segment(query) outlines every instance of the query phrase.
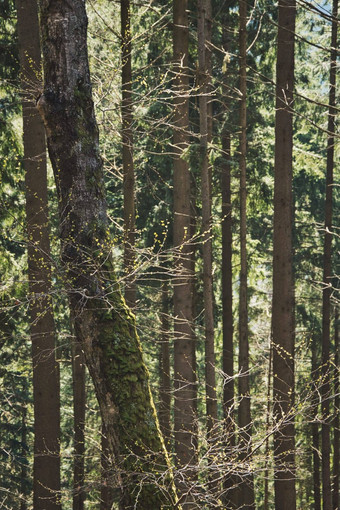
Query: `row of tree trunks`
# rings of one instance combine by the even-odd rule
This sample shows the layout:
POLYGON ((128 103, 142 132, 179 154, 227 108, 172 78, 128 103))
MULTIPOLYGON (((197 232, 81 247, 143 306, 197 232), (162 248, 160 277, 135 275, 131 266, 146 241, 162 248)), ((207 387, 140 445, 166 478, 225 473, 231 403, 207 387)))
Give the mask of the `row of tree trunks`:
POLYGON ((169 463, 160 432, 150 391, 148 377, 133 317, 126 306, 115 277, 111 256, 111 243, 109 239, 102 162, 99 153, 98 132, 93 105, 86 44, 87 20, 84 3, 80 0, 62 0, 57 3, 41 0, 41 29, 43 46, 45 83, 43 92, 38 101, 38 108, 44 120, 50 155, 58 192, 63 265, 76 334, 81 340, 88 368, 94 383, 111 453, 115 461, 116 484, 119 489, 119 506, 123 509, 133 508, 138 499, 138 509, 174 508, 176 497, 170 472, 156 484, 154 477, 161 472, 168 473, 169 463))
POLYGON ((41 58, 39 36, 38 9, 36 0, 17 0, 17 24, 21 72, 24 156, 26 203, 29 293, 30 299, 30 331, 32 343, 34 412, 34 432, 33 503, 35 509, 55 510, 61 508, 60 501, 60 413, 59 390, 59 369, 55 352, 56 345, 53 306, 51 295, 51 271, 47 185, 46 147, 44 126, 35 105, 35 97, 41 87, 41 58))
POLYGON ((294 74, 294 50, 296 6, 294 0, 279 0, 278 38, 276 76, 275 152, 274 217, 273 264, 273 291, 272 314, 273 340, 273 414, 277 425, 274 433, 275 489, 275 510, 296 510, 295 480, 295 462, 294 419, 292 415, 294 399, 294 348, 295 330, 294 307, 294 291, 292 251, 293 203, 292 192, 292 135, 294 74))
MULTIPOLYGON (((187 468, 183 474, 190 484, 190 478, 194 475, 191 466, 196 464, 196 415, 195 411, 196 387, 192 299, 193 288, 192 261, 192 247, 190 242, 191 222, 191 207, 190 176, 188 164, 182 156, 189 143, 189 90, 188 45, 189 41, 188 14, 188 0, 173 0, 173 78, 174 106, 173 123, 174 127, 173 142, 174 147, 173 174, 174 223, 173 233, 176 261, 175 260, 176 276, 174 283, 174 430, 176 461, 179 468, 187 468)), ((185 500, 188 485, 184 482, 180 489, 185 500)), ((186 508, 190 508, 190 498, 188 494, 186 508)))

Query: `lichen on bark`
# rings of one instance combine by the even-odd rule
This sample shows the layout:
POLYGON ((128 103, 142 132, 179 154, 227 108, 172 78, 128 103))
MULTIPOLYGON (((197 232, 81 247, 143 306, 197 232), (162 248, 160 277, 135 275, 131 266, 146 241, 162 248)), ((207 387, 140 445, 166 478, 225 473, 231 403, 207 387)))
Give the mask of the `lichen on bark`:
POLYGON ((160 432, 149 385, 149 379, 135 325, 134 317, 126 305, 114 273, 108 229, 102 162, 99 152, 98 132, 93 105, 86 42, 87 21, 84 2, 80 0, 41 0, 41 26, 44 63, 44 90, 37 104, 45 123, 49 152, 55 177, 59 201, 60 231, 65 282, 68 292, 77 337, 81 339, 87 363, 96 391, 111 453, 114 458, 120 508, 157 509, 178 508, 169 462, 160 432))

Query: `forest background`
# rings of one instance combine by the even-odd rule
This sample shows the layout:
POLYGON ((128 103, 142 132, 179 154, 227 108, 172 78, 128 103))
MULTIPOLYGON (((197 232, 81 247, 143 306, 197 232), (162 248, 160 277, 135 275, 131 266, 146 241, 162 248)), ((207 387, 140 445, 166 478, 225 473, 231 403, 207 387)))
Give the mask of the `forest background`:
MULTIPOLYGON (((178 92, 181 82, 172 40, 175 29, 173 6, 169 1, 87 1, 88 49, 95 110, 99 128, 100 152, 103 160, 112 254, 116 274, 127 303, 133 307, 162 432, 175 468, 174 477, 184 508, 280 508, 273 474, 287 473, 297 509, 339 509, 339 399, 338 272, 336 263, 339 244, 336 171, 326 187, 331 148, 335 171, 339 158, 337 126, 328 122, 337 114, 335 79, 330 94, 331 68, 335 76, 339 52, 332 42, 338 26, 337 3, 296 2, 294 103, 286 102, 293 128, 293 214, 292 239, 295 316, 293 356, 295 379, 287 418, 275 415, 275 341, 272 322, 274 185, 277 164, 274 160, 279 138, 275 136, 277 60, 278 5, 263 0, 253 3, 213 1, 209 15, 208 2, 188 1, 188 37, 187 88, 183 97, 178 92), (180 374, 178 352, 181 310, 177 291, 190 286, 189 341, 191 375, 180 374), (187 166, 190 183, 189 195, 181 197, 189 208, 188 237, 179 235, 175 193, 184 192, 174 181, 174 167, 179 158, 187 166), (294 466, 279 465, 275 440, 294 421, 294 466), (181 128, 187 138, 175 142, 180 120, 176 115, 176 96, 188 102, 188 124, 181 128), (228 217, 232 241, 230 265, 226 264, 225 224, 228 217), (331 223, 325 213, 326 195, 331 187, 331 223), (232 334, 233 354, 226 357, 226 333, 232 334), (329 333, 325 336, 327 299, 331 305, 329 333), (127 188, 127 169, 134 168, 133 186, 127 188), (193 391, 190 402, 180 393, 185 385, 193 391), (120 18, 128 5, 129 31, 120 18), (189 414, 189 424, 178 426, 181 414, 189 414), (122 73, 131 57, 131 76, 122 73), (181 442, 177 433, 183 429, 187 437, 181 442), (225 294, 229 276, 232 292, 225 294), (225 195, 230 176, 230 199, 225 195), (332 242, 332 254, 324 248, 332 242)), ((0 7, 1 87, 0 91, 1 181, 0 222, 0 326, 1 342, 0 499, 2 508, 32 509, 34 450, 37 432, 34 425, 33 366, 40 363, 31 356, 32 294, 29 290, 28 247, 24 152, 22 137, 22 100, 28 96, 37 102, 42 91, 40 66, 32 65, 35 77, 26 89, 20 69, 16 8, 10 0, 2 0, 0 7)), ((83 354, 70 316, 64 266, 60 256, 58 201, 51 164, 48 169, 51 287, 47 307, 53 311, 56 343, 55 358, 60 371, 60 486, 51 497, 51 508, 111 508, 119 499, 93 383, 84 368, 83 354), (86 416, 78 439, 74 416, 86 416)))

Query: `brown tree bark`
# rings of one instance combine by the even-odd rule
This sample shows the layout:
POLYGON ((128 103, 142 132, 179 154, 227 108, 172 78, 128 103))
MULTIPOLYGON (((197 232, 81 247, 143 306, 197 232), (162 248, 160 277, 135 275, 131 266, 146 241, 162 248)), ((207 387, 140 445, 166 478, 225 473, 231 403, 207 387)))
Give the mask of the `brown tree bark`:
POLYGON ((239 118, 240 128, 240 158, 239 162, 240 174, 240 264, 239 325, 239 377, 238 381, 239 403, 238 414, 240 459, 245 465, 241 473, 242 478, 239 488, 239 504, 242 508, 249 509, 255 508, 255 500, 252 474, 248 472, 247 468, 251 455, 252 448, 251 441, 251 430, 252 424, 251 420, 250 397, 249 368, 248 312, 247 283, 247 194, 246 184, 247 122, 247 76, 246 67, 247 33, 246 29, 247 23, 247 4, 245 0, 240 0, 239 5, 240 20, 239 25, 239 43, 240 57, 239 66, 240 88, 241 93, 239 118))
POLYGON ((33 376, 34 421, 33 505, 35 509, 42 508, 49 510, 60 509, 60 452, 59 367, 55 358, 55 328, 51 295, 51 271, 48 210, 45 132, 39 113, 36 108, 34 94, 41 88, 41 61, 37 4, 36 0, 16 0, 21 74, 23 121, 23 131, 28 251, 28 264, 30 319, 30 330, 32 345, 33 376))
POLYGON ((292 180, 292 122, 293 110, 295 17, 296 11, 295 0, 279 0, 278 43, 277 49, 276 82, 275 150, 274 218, 273 271, 273 297, 272 310, 273 344, 273 413, 277 428, 274 434, 275 490, 275 510, 296 510, 295 479, 295 458, 294 454, 295 442, 294 418, 291 414, 294 402, 294 341, 295 337, 294 304, 294 287, 292 261, 292 237, 293 215, 292 180))
MULTIPOLYGON (((190 239, 191 213, 190 174, 187 161, 182 158, 183 152, 188 147, 189 139, 189 80, 188 57, 188 0, 173 0, 173 67, 174 75, 173 80, 174 108, 173 121, 174 127, 173 134, 174 156, 173 164, 174 208, 174 244, 176 252, 175 266, 177 275, 174 284, 174 430, 176 459, 178 466, 189 466, 187 473, 189 478, 194 475, 190 468, 196 461, 196 417, 195 406, 196 386, 192 305, 193 280, 190 239)), ((183 486, 184 494, 187 487, 183 486)))
POLYGON ((121 14, 122 64, 122 105, 121 109, 122 115, 122 153, 124 185, 124 265, 126 276, 125 298, 128 306, 134 309, 136 302, 136 287, 134 275, 135 263, 135 181, 133 155, 133 132, 132 128, 133 118, 132 83, 131 47, 130 0, 121 0, 121 14))
POLYGON ((330 429, 331 424, 330 415, 330 394, 331 390, 330 379, 331 368, 330 361, 330 317, 332 284, 331 280, 332 274, 332 232, 334 168, 335 119, 336 113, 336 78, 337 54, 338 0, 334 0, 332 13, 333 17, 332 25, 331 48, 330 76, 327 153, 326 186, 325 211, 324 255, 323 268, 323 286, 322 329, 322 384, 321 388, 322 408, 322 428, 321 432, 322 440, 322 492, 323 510, 332 510, 331 476, 330 458, 331 452, 330 429))
POLYGON ((207 46, 209 42, 207 38, 207 17, 211 11, 210 0, 198 0, 198 45, 199 67, 199 112, 200 116, 201 182, 202 212, 202 239, 203 261, 203 290, 205 333, 205 366, 206 388, 206 409, 208 437, 213 435, 217 420, 217 408, 215 362, 214 329, 214 314, 213 307, 214 303, 212 269, 212 226, 211 203, 211 172, 209 165, 208 143, 211 142, 211 133, 209 129, 208 115, 209 71, 207 63, 207 46))
POLYGON ((335 350, 334 369, 334 414, 333 427, 334 431, 333 444, 333 491, 332 495, 333 501, 333 510, 339 510, 340 508, 339 490, 340 472, 340 383, 339 379, 340 365, 340 359, 339 322, 339 317, 338 308, 336 308, 334 331, 334 346, 335 350))
POLYGON ((109 238, 102 161, 99 152, 98 130, 93 105, 87 51, 87 20, 84 2, 80 0, 61 0, 57 2, 41 0, 41 26, 44 60, 44 90, 38 101, 38 106, 45 123, 49 151, 58 191, 63 266, 76 335, 81 341, 88 368, 93 381, 106 431, 110 450, 115 461, 116 481, 120 495, 120 509, 134 508, 137 503, 140 510, 147 509, 174 508, 176 497, 170 473, 161 481, 158 474, 169 470, 168 458, 160 432, 149 385, 148 374, 145 366, 133 316, 126 305, 115 277, 111 255, 111 243, 109 238))
POLYGON ((171 388, 170 365, 169 320, 169 297, 168 282, 164 281, 162 284, 162 327, 160 353, 160 375, 159 398, 159 414, 158 412, 160 427, 168 452, 171 448, 171 388))
POLYGON ((84 484, 85 482, 85 414, 86 403, 85 372, 85 360, 83 350, 80 342, 76 338, 72 348, 72 364, 73 386, 74 429, 74 477, 73 510, 84 510, 85 490, 84 484))

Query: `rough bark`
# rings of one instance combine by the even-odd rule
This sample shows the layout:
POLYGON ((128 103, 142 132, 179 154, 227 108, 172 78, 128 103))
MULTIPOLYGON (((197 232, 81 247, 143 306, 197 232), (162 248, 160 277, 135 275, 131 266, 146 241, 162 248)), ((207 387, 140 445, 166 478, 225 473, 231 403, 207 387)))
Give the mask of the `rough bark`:
POLYGON ((332 510, 331 475, 330 458, 331 452, 330 429, 331 424, 330 415, 330 374, 331 370, 330 359, 330 325, 332 261, 332 236, 333 194, 334 152, 335 135, 336 95, 337 38, 337 30, 338 0, 334 0, 332 13, 333 15, 331 45, 330 79, 329 100, 328 127, 327 159, 326 182, 325 217, 324 251, 323 270, 323 286, 322 329, 322 377, 323 379, 321 388, 322 404, 322 429, 321 433, 322 439, 322 492, 323 510, 332 510))
MULTIPOLYGON (((195 370, 194 344, 192 306, 192 292, 193 288, 190 237, 191 212, 190 207, 190 175, 187 161, 182 158, 183 151, 188 148, 189 138, 189 100, 188 39, 188 27, 187 0, 174 0, 173 7, 173 89, 174 97, 173 132, 174 158, 173 162, 174 236, 174 244, 177 256, 175 261, 177 276, 174 283, 174 416, 175 453, 178 466, 195 465, 196 453, 195 370)), ((192 471, 187 469, 188 477, 192 476, 192 471)))
POLYGON ((85 476, 85 414, 86 402, 85 379, 85 361, 81 343, 76 339, 72 349, 73 400, 74 418, 74 477, 73 482, 74 486, 73 501, 73 510, 84 510, 85 492, 84 488, 85 476))
POLYGON ((241 474, 242 479, 239 488, 239 505, 243 508, 250 509, 255 508, 253 478, 247 467, 251 456, 251 420, 250 397, 249 368, 248 310, 247 287, 247 201, 246 178, 246 164, 247 142, 246 134, 247 124, 247 89, 246 56, 247 34, 246 28, 247 22, 247 4, 245 0, 240 0, 239 5, 240 20, 239 25, 239 48, 240 52, 239 65, 240 91, 241 95, 239 116, 240 132, 240 158, 239 162, 240 176, 240 276, 239 299, 239 375, 238 383, 239 401, 238 415, 240 460, 245 464, 241 474))
POLYGON ((34 421, 33 503, 35 508, 50 510, 60 509, 60 450, 59 445, 60 433, 59 368, 55 358, 55 328, 51 295, 51 270, 47 190, 46 147, 44 127, 35 104, 34 94, 41 88, 41 61, 37 4, 36 0, 16 0, 17 10, 19 49, 22 93, 24 158, 28 249, 28 267, 30 310, 30 330, 32 345, 33 376, 34 421))
POLYGON ((275 489, 275 510, 296 510, 294 442, 294 419, 291 413, 294 401, 294 341, 295 337, 294 308, 294 287, 292 261, 292 237, 293 215, 292 182, 292 118, 294 75, 294 50, 295 16, 296 11, 295 0, 279 0, 278 40, 276 75, 275 159, 274 210, 273 278, 273 299, 272 310, 273 344, 273 413, 277 428, 274 435, 275 489))
POLYGON ((143 359, 141 346, 136 330, 134 317, 126 305, 115 277, 111 255, 111 243, 109 238, 102 161, 99 153, 98 132, 93 105, 87 51, 87 20, 84 2, 80 0, 61 0, 57 2, 41 0, 41 27, 43 48, 45 81, 43 93, 38 100, 38 106, 45 123, 49 152, 55 177, 59 202, 60 232, 65 281, 75 326, 75 334, 81 341, 88 368, 93 381, 107 435, 110 451, 115 460, 116 481, 120 492, 120 508, 125 510, 137 504, 139 509, 173 508, 176 498, 170 475, 161 476, 169 469, 167 454, 162 440, 150 391, 148 374, 143 359))
POLYGON ((168 451, 170 451, 171 445, 171 388, 170 365, 169 323, 169 299, 168 284, 165 280, 162 285, 162 327, 160 353, 160 376, 159 399, 159 414, 158 412, 160 426, 163 437, 168 451))
POLYGON ((129 307, 134 308, 136 301, 136 286, 134 277, 135 261, 135 181, 133 155, 133 132, 132 128, 133 118, 132 87, 132 76, 131 53, 130 0, 121 0, 121 34, 122 44, 121 48, 122 56, 122 105, 121 109, 122 115, 122 153, 124 184, 124 265, 126 276, 125 298, 129 307))
POLYGON ((208 109, 209 75, 206 56, 207 52, 206 47, 208 43, 206 18, 211 10, 210 0, 198 0, 198 45, 199 67, 199 105, 200 127, 200 146, 202 214, 202 240, 203 262, 203 289, 205 336, 205 366, 206 388, 206 409, 208 436, 212 437, 217 419, 217 410, 216 387, 214 332, 214 313, 213 308, 214 304, 213 289, 212 266, 212 226, 211 203, 211 173, 209 166, 208 144, 211 139, 211 131, 209 134, 208 109))
POLYGON ((339 329, 339 316, 338 309, 336 309, 335 317, 334 336, 335 357, 334 362, 334 414, 333 427, 334 431, 333 444, 333 491, 332 495, 333 501, 333 510, 339 510, 340 508, 339 492, 340 470, 340 383, 339 379, 340 365, 340 361, 339 356, 340 352, 339 329))

